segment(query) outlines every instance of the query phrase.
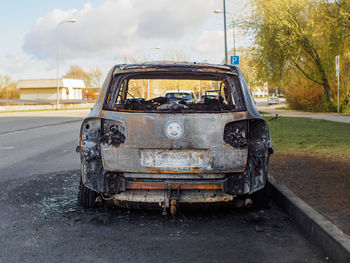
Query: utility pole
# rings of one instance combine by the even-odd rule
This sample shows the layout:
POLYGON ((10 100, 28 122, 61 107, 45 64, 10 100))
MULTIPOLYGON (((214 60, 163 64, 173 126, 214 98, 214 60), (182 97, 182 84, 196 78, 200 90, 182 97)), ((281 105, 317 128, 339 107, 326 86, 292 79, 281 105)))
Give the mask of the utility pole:
POLYGON ((228 60, 227 45, 227 34, 226 17, 226 5, 225 0, 223 0, 223 8, 224 24, 224 34, 225 50, 225 62, 226 66, 228 64, 228 60))
POLYGON ((59 108, 59 91, 60 87, 59 78, 59 73, 60 55, 60 26, 64 23, 75 23, 78 21, 75 19, 71 19, 69 20, 62 21, 58 24, 57 29, 57 69, 56 90, 57 88, 56 95, 56 110, 60 109, 59 108))
POLYGON ((233 35, 233 44, 234 52, 234 56, 236 56, 236 46, 235 41, 236 43, 235 38, 235 24, 233 21, 232 25, 233 35))

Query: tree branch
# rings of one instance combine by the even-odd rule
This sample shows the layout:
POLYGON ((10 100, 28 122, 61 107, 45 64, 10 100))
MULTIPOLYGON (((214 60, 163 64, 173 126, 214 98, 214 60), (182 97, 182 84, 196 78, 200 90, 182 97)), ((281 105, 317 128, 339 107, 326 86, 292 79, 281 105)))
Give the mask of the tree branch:
POLYGON ((304 76, 308 78, 310 80, 320 85, 322 85, 324 84, 320 82, 313 78, 302 69, 293 59, 291 59, 292 63, 302 72, 304 76))

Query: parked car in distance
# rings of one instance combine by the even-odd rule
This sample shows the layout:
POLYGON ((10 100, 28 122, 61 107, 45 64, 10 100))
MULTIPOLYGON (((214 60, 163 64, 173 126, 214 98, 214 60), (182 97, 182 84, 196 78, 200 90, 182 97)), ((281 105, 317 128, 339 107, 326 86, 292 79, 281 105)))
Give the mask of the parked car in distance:
POLYGON ((275 104, 279 104, 279 99, 276 97, 269 97, 268 102, 269 105, 275 104))
POLYGON ((173 91, 166 91, 164 95, 165 98, 169 98, 170 103, 176 103, 178 104, 180 102, 190 103, 197 102, 196 96, 195 95, 193 91, 183 90, 175 90, 173 91))
POLYGON ((266 188, 269 170, 269 157, 273 153, 268 125, 258 112, 254 104, 248 87, 238 67, 234 66, 179 62, 165 62, 124 65, 116 65, 110 70, 94 106, 89 114, 82 122, 77 150, 80 154, 81 162, 81 174, 78 203, 85 208, 93 207, 97 203, 110 202, 117 206, 128 207, 147 205, 160 208, 165 213, 169 210, 174 215, 177 205, 203 203, 225 203, 250 206, 254 202, 262 205, 266 204, 266 188), (194 93, 199 93, 199 87, 202 94, 207 94, 210 98, 200 102, 195 101, 194 93), (181 98, 181 102, 173 103, 172 96, 181 98), (213 97, 208 95, 217 87, 213 97), (179 86, 183 89, 174 92, 179 86))
POLYGON ((209 90, 205 91, 205 94, 201 95, 200 100, 203 104, 204 102, 204 100, 207 99, 218 99, 219 97, 218 92, 220 91, 218 90, 209 90))

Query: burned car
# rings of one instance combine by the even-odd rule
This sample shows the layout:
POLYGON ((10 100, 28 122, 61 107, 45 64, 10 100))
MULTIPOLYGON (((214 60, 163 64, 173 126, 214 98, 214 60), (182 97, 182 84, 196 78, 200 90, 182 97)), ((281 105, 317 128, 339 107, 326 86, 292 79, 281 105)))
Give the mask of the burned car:
POLYGON ((174 213, 178 204, 184 203, 233 202, 249 205, 253 202, 262 203, 266 198, 266 185, 268 176, 269 156, 273 152, 267 123, 259 114, 255 107, 248 87, 238 67, 234 66, 193 63, 164 62, 127 65, 117 65, 111 69, 104 83, 98 98, 90 113, 82 122, 79 143, 77 150, 81 157, 81 180, 78 199, 79 204, 84 207, 92 207, 98 202, 109 201, 118 206, 129 206, 133 204, 151 204, 174 213), (174 103, 163 94, 172 90, 187 90, 195 93, 198 98, 207 91, 216 90, 217 96, 206 96, 203 102, 181 100, 174 103))

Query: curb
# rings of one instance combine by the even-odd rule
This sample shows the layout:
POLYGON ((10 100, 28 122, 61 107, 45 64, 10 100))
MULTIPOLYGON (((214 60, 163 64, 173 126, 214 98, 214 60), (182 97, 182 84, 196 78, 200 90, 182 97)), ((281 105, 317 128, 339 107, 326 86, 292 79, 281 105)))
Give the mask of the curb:
POLYGON ((350 237, 344 233, 337 227, 298 197, 285 186, 279 183, 270 175, 269 180, 272 197, 280 207, 293 217, 296 223, 305 235, 314 243, 318 246, 336 263, 350 263, 350 237))

